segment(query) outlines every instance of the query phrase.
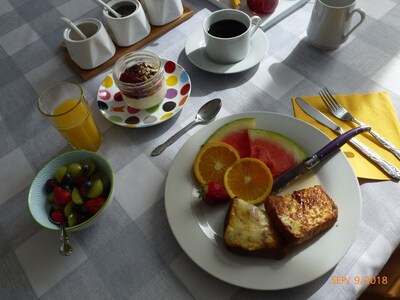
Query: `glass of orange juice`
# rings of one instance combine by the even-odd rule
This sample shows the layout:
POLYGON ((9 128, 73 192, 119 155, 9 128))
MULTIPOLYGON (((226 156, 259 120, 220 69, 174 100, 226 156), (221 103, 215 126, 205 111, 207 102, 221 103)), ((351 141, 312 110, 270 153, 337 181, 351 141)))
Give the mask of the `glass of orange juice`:
POLYGON ((102 143, 103 137, 94 119, 89 105, 86 99, 82 88, 79 84, 69 81, 61 81, 53 84, 43 91, 39 97, 37 103, 38 109, 57 129, 74 149, 83 149, 96 152, 102 143))

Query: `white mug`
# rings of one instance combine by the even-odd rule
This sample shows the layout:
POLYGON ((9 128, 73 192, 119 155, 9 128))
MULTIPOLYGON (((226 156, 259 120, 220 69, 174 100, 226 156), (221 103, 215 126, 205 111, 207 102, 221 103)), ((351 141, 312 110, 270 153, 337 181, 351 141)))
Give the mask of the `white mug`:
POLYGON ((71 58, 81 69, 92 69, 102 64, 114 56, 116 48, 103 25, 100 21, 94 18, 78 20, 75 24, 87 37, 87 39, 82 40, 77 33, 68 28, 63 32, 64 41, 71 58))
POLYGON ((313 9, 310 21, 307 29, 308 41, 313 45, 324 50, 333 50, 337 48, 348 39, 349 35, 365 20, 366 15, 363 9, 355 8, 356 0, 316 0, 313 9), (351 28, 352 17, 357 12, 360 16, 360 20, 351 28))
POLYGON ((129 46, 139 41, 148 36, 151 30, 151 27, 146 17, 145 13, 141 4, 138 0, 113 0, 107 3, 107 4, 115 10, 116 10, 124 5, 132 5, 136 8, 130 15, 119 18, 110 15, 110 14, 105 8, 103 11, 103 16, 107 26, 110 30, 110 35, 114 42, 118 45, 124 47, 129 46))
POLYGON ((140 0, 149 20, 150 24, 154 26, 161 26, 173 21, 173 20, 177 19, 182 15, 184 10, 182 0, 140 0))
POLYGON ((250 46, 250 40, 252 36, 259 27, 261 21, 260 17, 256 16, 251 17, 242 11, 234 9, 223 9, 214 12, 205 19, 203 23, 203 27, 205 46, 206 52, 210 59, 218 63, 225 64, 231 64, 236 63, 244 59, 248 55, 250 46), (243 25, 236 32, 232 29, 239 23, 243 25))

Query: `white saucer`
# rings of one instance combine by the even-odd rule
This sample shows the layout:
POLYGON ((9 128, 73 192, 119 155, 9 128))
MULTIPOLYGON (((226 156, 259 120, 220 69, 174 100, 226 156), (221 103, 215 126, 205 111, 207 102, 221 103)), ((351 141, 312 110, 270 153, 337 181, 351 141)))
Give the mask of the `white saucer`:
POLYGON ((219 64, 211 60, 205 52, 205 44, 202 28, 190 35, 186 43, 185 52, 191 62, 198 67, 208 72, 222 74, 228 74, 241 72, 250 69, 260 62, 264 57, 269 47, 269 42, 265 34, 261 29, 257 29, 250 41, 250 51, 247 57, 238 63, 230 64, 219 64))

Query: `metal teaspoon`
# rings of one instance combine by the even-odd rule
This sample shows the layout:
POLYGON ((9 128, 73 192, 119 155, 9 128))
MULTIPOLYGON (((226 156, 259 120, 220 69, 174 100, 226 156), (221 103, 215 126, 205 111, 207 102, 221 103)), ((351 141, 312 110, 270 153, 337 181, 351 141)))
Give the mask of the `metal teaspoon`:
POLYGON ((221 99, 217 98, 212 100, 211 100, 206 103, 200 108, 195 117, 195 119, 171 137, 165 142, 157 147, 151 152, 151 156, 157 156, 161 154, 166 148, 172 144, 193 127, 198 124, 207 123, 213 119, 214 119, 220 110, 222 105, 221 99))
POLYGON ((59 254, 63 256, 68 256, 72 254, 73 249, 69 242, 69 237, 65 228, 65 222, 57 222, 51 219, 50 215, 48 218, 52 223, 60 226, 60 241, 59 254))

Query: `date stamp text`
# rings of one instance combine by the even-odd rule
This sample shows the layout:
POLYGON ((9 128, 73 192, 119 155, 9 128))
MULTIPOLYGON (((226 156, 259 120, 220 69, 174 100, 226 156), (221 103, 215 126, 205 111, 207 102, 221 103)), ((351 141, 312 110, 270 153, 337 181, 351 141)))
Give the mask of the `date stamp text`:
POLYGON ((337 285, 345 284, 366 285, 384 285, 388 284, 388 280, 387 276, 355 276, 347 275, 345 276, 332 276, 331 279, 331 284, 339 284, 337 285))

